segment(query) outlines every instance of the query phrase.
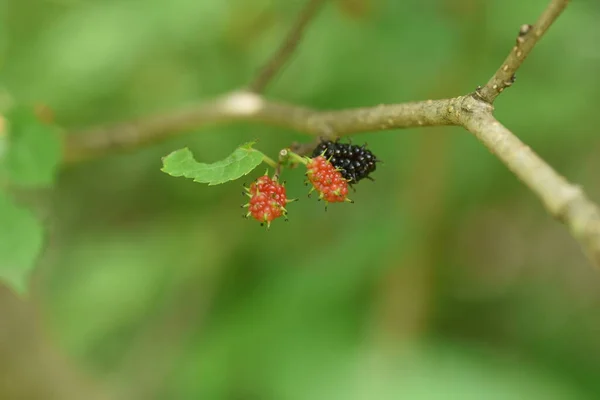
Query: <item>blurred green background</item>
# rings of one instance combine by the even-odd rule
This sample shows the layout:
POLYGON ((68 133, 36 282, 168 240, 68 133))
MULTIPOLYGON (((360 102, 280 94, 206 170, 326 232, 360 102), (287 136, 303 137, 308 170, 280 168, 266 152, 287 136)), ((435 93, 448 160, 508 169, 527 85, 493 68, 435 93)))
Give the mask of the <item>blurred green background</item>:
MULTIPOLYGON (((351 196, 356 203, 328 207, 307 198, 300 170, 285 172, 289 194, 302 200, 289 206, 290 223, 275 221, 270 231, 241 218, 241 181, 249 182, 263 170, 236 182, 211 188, 160 173, 160 156, 188 145, 199 159, 210 163, 226 156, 239 144, 257 137, 259 149, 273 156, 290 142, 311 140, 294 132, 251 124, 212 127, 126 154, 117 154, 62 168, 55 188, 22 194, 43 220, 49 236, 32 280, 31 300, 22 301, 0 286, 0 399, 128 399, 292 400, 425 399, 600 399, 600 278, 566 230, 546 214, 538 200, 474 138, 459 128, 418 129, 361 134, 352 139, 368 145, 385 164, 351 196)), ((306 0, 4 0, 0 5, 0 100, 49 106, 60 125, 73 130, 179 107, 245 85, 282 40, 306 0)), ((330 0, 311 26, 292 61, 270 86, 268 96, 318 108, 333 109, 453 96, 474 90, 495 72, 513 44, 521 24, 535 22, 548 0, 330 0)), ((517 81, 496 103, 498 118, 569 179, 582 185, 593 199, 599 199, 600 5, 596 0, 579 0, 570 5, 517 74, 517 81)))

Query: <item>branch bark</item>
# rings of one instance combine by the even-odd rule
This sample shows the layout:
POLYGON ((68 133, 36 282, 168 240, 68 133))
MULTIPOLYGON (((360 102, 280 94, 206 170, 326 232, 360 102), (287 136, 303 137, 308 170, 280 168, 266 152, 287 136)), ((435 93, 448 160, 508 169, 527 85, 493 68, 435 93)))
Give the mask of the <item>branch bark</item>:
MULTIPOLYGON (((490 105, 489 111, 482 110, 467 117, 461 118, 461 125, 475 136, 531 190, 542 202, 548 213, 566 225, 574 237, 580 242, 593 264, 600 267, 600 211, 597 205, 590 201, 580 187, 569 182, 559 174, 509 130, 496 120, 492 114, 490 105)), ((470 103, 479 104, 478 98, 466 98, 463 107, 469 107, 470 103)))
POLYGON ((600 212, 597 206, 588 199, 581 188, 567 181, 510 131, 494 118, 492 104, 498 95, 514 81, 514 74, 542 36, 568 4, 570 0, 552 0, 535 25, 522 27, 515 46, 502 65, 486 85, 473 93, 453 98, 333 111, 318 111, 310 108, 268 100, 259 94, 284 63, 298 43, 301 33, 322 0, 310 0, 307 8, 282 46, 248 90, 236 91, 210 102, 195 105, 185 109, 106 127, 95 128, 65 136, 65 162, 70 163, 120 150, 132 149, 210 124, 235 121, 259 122, 288 128, 319 137, 338 137, 361 132, 427 126, 462 126, 481 142, 539 198, 549 214, 565 224, 584 248, 593 264, 600 267, 600 212))
POLYGON ((257 93, 262 93, 268 84, 283 67, 297 48, 302 38, 303 34, 310 22, 317 14, 320 8, 327 0, 309 0, 285 39, 272 57, 260 71, 254 80, 250 84, 247 90, 257 93))
POLYGON ((194 129, 198 129, 207 125, 226 122, 241 121, 258 122, 288 128, 314 136, 327 137, 343 136, 361 132, 413 127, 453 125, 450 109, 460 98, 427 101, 322 112, 310 108, 279 102, 270 101, 255 93, 244 91, 236 91, 212 101, 196 105, 185 109, 109 126, 96 128, 67 135, 64 154, 64 162, 71 163, 117 151, 133 149, 194 129))
POLYGON ((491 104, 505 89, 513 84, 515 79, 515 74, 520 66, 552 24, 559 16, 567 6, 570 0, 552 0, 533 26, 528 24, 522 25, 519 32, 515 45, 501 66, 484 87, 478 89, 476 93, 483 100, 491 104))

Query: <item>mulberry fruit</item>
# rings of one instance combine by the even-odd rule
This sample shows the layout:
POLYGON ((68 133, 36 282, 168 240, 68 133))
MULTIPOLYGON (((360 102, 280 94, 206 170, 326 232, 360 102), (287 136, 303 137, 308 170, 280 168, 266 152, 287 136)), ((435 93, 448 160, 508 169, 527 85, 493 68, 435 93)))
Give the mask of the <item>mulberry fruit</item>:
POLYGON ((336 169, 324 156, 318 156, 309 160, 306 165, 307 169, 307 174, 308 180, 313 184, 313 190, 317 190, 320 194, 320 198, 329 203, 341 202, 345 201, 352 202, 347 198, 348 190, 348 182, 342 175, 339 169, 336 169))
POLYGON ((365 178, 371 179, 370 174, 376 170, 376 163, 380 161, 376 157, 372 152, 366 149, 366 145, 360 146, 347 143, 341 143, 337 141, 323 141, 313 150, 312 157, 324 156, 336 168, 337 168, 350 185, 356 184, 361 180, 365 178))
POLYGON ((248 213, 244 216, 251 217, 263 224, 267 223, 268 228, 273 220, 282 216, 287 219, 287 215, 286 204, 294 200, 287 199, 285 186, 265 175, 260 177, 249 186, 246 190, 246 194, 250 197, 250 201, 242 207, 248 207, 248 213))

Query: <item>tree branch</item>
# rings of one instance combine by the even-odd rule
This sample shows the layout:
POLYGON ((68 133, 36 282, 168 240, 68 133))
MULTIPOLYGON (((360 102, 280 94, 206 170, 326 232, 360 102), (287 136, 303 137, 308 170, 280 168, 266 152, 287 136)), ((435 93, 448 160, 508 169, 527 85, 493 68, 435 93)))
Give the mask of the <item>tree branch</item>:
POLYGON ((67 135, 65 145, 64 160, 67 164, 118 151, 133 149, 211 124, 236 121, 250 121, 288 128, 311 135, 325 137, 343 136, 361 132, 411 127, 453 125, 448 108, 459 99, 428 100, 427 101, 323 112, 308 108, 279 102, 272 102, 257 94, 244 91, 230 93, 213 101, 193 106, 188 108, 137 120, 104 127, 99 127, 67 135))
MULTIPOLYGON (((600 211, 596 205, 588 199, 581 188, 570 183, 553 169, 541 158, 510 131, 494 118, 491 112, 475 112, 470 116, 461 119, 462 126, 473 134, 530 189, 539 197, 549 214, 565 224, 569 229, 572 235, 581 243, 593 264, 600 267, 600 211)), ((475 98, 465 99, 466 104, 479 102, 475 98)))
POLYGON ((263 92, 268 84, 276 74, 284 65, 294 52, 298 46, 303 34, 309 23, 316 15, 320 8, 327 0, 309 0, 285 39, 272 57, 260 71, 254 80, 248 85, 248 90, 252 92, 259 93, 263 92))
POLYGON ((505 89, 513 84, 515 79, 515 73, 532 50, 548 29, 566 7, 570 0, 552 0, 533 26, 526 24, 521 26, 515 45, 501 66, 484 87, 478 89, 476 93, 483 100, 491 104, 505 89))
POLYGON ((492 103, 499 94, 513 82, 515 72, 548 28, 568 4, 569 0, 552 0, 534 26, 523 25, 516 45, 501 67, 485 86, 474 93, 454 98, 333 111, 320 111, 300 106, 270 101, 258 94, 280 68, 298 43, 301 33, 322 0, 311 0, 303 14, 283 45, 250 86, 251 91, 236 91, 210 102, 197 105, 181 110, 138 120, 67 135, 65 141, 65 162, 73 162, 119 150, 132 149, 210 124, 231 121, 244 121, 259 122, 288 128, 315 136, 331 138, 361 132, 425 126, 461 126, 473 134, 539 198, 550 215, 564 223, 585 249, 593 264, 600 267, 600 210, 586 197, 581 188, 568 182, 511 132, 494 118, 492 103))

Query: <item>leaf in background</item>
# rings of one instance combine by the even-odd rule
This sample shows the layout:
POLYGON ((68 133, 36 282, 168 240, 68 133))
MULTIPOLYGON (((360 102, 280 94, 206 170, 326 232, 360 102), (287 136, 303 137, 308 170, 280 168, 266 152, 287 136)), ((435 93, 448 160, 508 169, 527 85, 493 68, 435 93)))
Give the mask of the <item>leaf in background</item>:
POLYGON ((29 211, 14 204, 5 193, 0 192, 0 279, 14 289, 17 293, 22 294, 26 293, 29 274, 33 268, 37 257, 42 246, 43 232, 41 225, 29 211))
POLYGON ((338 0, 337 4, 340 10, 346 15, 352 18, 360 19, 368 17, 372 10, 373 6, 373 0, 338 0))
POLYGON ((8 47, 8 30, 6 27, 7 23, 6 22, 7 18, 5 16, 7 13, 7 6, 4 2, 0 2, 0 70, 5 62, 6 51, 8 47))
POLYGON ((185 148, 175 151, 163 158, 163 166, 162 171, 172 176, 177 177, 183 176, 192 179, 196 182, 212 185, 220 184, 237 179, 247 174, 257 167, 263 160, 264 155, 259 151, 252 148, 253 142, 249 142, 239 147, 230 155, 226 158, 211 164, 200 163, 195 160, 190 150, 185 148))
POLYGON ((7 128, 7 139, 8 147, 0 160, 0 170, 15 184, 28 187, 43 187, 51 185, 54 180, 56 170, 60 160, 61 148, 58 133, 55 127, 42 123, 31 108, 17 107, 8 112, 6 116, 7 128))
POLYGON ((2 160, 4 155, 6 154, 8 145, 7 134, 6 130, 7 126, 6 120, 0 113, 0 161, 2 160))

